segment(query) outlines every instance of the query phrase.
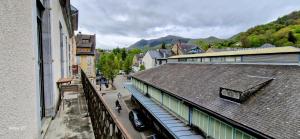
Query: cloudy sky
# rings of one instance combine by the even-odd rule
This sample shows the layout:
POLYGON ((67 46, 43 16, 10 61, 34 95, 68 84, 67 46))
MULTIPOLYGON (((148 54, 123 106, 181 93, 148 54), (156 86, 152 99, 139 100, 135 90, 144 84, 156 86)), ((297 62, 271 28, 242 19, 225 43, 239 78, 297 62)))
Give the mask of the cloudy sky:
POLYGON ((202 38, 212 36, 223 38, 227 38, 237 33, 259 24, 263 24, 275 20, 279 17, 295 10, 300 10, 300 0, 71 0, 72 4, 79 10, 79 31, 86 33, 97 34, 97 48, 110 49, 117 47, 126 47, 141 39, 150 39, 170 35, 175 35, 192 38, 202 38))

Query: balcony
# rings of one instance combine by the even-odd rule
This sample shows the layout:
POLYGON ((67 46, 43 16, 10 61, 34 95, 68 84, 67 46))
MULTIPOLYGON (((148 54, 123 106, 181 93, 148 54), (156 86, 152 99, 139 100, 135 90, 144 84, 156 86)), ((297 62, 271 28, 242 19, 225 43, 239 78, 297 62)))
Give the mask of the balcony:
MULTIPOLYGON (((89 138, 104 139, 108 138, 125 139, 135 137, 129 130, 133 129, 126 129, 123 124, 121 120, 116 116, 113 108, 104 99, 96 89, 95 85, 91 83, 91 82, 83 71, 81 71, 81 80, 77 79, 72 81, 71 85, 78 85, 78 89, 74 91, 62 91, 63 95, 61 103, 58 112, 51 122, 50 125, 46 131, 44 137, 45 139, 60 138, 89 138)), ((120 113, 124 116, 128 116, 126 113, 120 113)), ((128 117, 125 117, 126 121, 128 122, 128 117)))

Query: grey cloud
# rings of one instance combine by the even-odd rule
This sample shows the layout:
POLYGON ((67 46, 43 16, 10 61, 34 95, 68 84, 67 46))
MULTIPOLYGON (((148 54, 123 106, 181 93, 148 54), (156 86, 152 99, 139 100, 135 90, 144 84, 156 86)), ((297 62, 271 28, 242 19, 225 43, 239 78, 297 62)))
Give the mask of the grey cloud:
POLYGON ((205 37, 213 35, 225 38, 245 30, 250 27, 260 24, 266 23, 292 11, 299 10, 300 4, 300 0, 73 0, 71 3, 79 9, 79 26, 93 32, 104 35, 114 35, 138 38, 146 38, 159 36, 163 36, 164 34, 181 35, 188 35, 186 37, 192 37, 196 38, 201 37, 205 37), (200 31, 200 32, 193 31, 195 30, 200 31))

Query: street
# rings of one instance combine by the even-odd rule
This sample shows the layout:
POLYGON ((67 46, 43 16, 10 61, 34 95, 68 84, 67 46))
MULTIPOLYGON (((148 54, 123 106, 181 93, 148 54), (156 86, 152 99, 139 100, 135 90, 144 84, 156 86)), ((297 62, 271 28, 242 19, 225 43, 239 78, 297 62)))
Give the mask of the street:
POLYGON ((111 87, 107 88, 103 85, 102 84, 102 88, 101 92, 98 84, 97 87, 98 93, 102 94, 99 96, 103 97, 104 103, 108 104, 108 105, 112 111, 113 109, 113 116, 118 120, 115 122, 119 122, 121 126, 120 128, 121 128, 133 139, 140 139, 145 138, 144 134, 141 132, 136 131, 129 120, 129 118, 128 114, 130 111, 130 110, 125 103, 124 99, 130 99, 130 95, 131 95, 128 90, 124 88, 123 84, 126 80, 122 75, 118 75, 115 79, 114 86, 115 84, 116 90, 111 90, 111 87), (122 96, 120 100, 119 101, 122 108, 122 110, 118 113, 115 106, 115 102, 118 98, 117 96, 118 92, 120 92, 122 96))

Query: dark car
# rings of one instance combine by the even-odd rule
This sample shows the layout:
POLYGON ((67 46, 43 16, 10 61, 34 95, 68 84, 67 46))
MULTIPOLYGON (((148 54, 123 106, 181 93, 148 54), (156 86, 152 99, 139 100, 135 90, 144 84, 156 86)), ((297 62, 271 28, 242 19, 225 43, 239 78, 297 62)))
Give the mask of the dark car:
POLYGON ((130 111, 129 115, 129 119, 136 130, 141 131, 145 128, 144 121, 143 123, 143 118, 140 111, 137 109, 132 109, 134 110, 130 111))

